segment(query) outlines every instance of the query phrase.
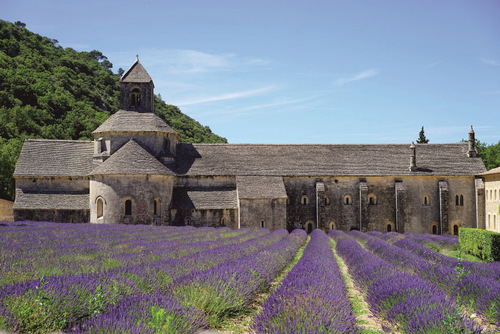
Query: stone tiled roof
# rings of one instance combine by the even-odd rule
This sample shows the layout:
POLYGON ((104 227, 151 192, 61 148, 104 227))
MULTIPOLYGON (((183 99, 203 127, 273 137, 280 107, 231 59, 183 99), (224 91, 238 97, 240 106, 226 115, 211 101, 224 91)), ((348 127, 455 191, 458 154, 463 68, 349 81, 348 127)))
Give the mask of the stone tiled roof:
POLYGON ((110 132, 153 132, 176 133, 176 131, 174 130, 155 113, 141 113, 133 111, 120 110, 112 115, 93 132, 94 135, 99 133, 110 132))
POLYGON ((67 193, 63 194, 57 193, 27 193, 17 188, 16 192, 16 196, 14 204, 14 209, 21 210, 21 209, 38 210, 89 210, 89 194, 71 194, 67 193))
POLYGON ((51 140, 28 139, 24 143, 14 173, 14 177, 47 176, 87 176, 93 168, 93 154, 94 142, 88 141, 51 140))
POLYGON ((172 172, 136 142, 134 140, 130 140, 110 157, 94 169, 89 175, 114 175, 118 174, 131 175, 173 175, 173 172, 172 172))
POLYGON ((208 189, 190 189, 182 187, 180 188, 174 188, 173 193, 173 198, 172 209, 197 209, 201 210, 216 209, 237 209, 237 195, 235 189, 212 188, 208 189))
POLYGON ((236 179, 238 194, 238 198, 253 199, 285 198, 287 197, 285 188, 282 177, 258 176, 238 176, 236 179))
POLYGON ((121 82, 143 83, 147 83, 152 82, 152 79, 148 73, 139 61, 138 58, 132 65, 123 75, 120 79, 121 82))
POLYGON ((498 167, 493 169, 492 169, 481 174, 481 175, 485 175, 500 174, 500 167, 498 167))
POLYGON ((413 171, 409 170, 410 159, 409 144, 343 144, 321 145, 271 145, 249 144, 182 144, 178 146, 176 172, 181 175, 195 176, 200 175, 229 176, 233 175, 248 176, 390 176, 432 176, 477 175, 482 173, 486 170, 480 158, 471 158, 467 157, 468 143, 458 143, 454 144, 416 144, 416 163, 419 170, 413 171))

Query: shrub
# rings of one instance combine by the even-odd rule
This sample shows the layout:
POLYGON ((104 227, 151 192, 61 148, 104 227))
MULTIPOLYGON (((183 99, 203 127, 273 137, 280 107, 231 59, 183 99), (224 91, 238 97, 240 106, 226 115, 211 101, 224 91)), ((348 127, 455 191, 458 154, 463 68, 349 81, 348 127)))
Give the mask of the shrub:
POLYGON ((488 262, 500 261, 500 233, 474 228, 459 228, 459 236, 460 248, 462 252, 470 253, 488 262))

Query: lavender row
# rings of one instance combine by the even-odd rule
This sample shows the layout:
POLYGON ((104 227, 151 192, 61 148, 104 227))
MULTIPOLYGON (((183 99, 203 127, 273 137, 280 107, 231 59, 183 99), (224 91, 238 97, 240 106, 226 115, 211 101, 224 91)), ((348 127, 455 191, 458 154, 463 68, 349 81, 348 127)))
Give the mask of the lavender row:
POLYGON ((357 333, 356 320, 351 310, 351 306, 346 296, 346 290, 342 276, 333 254, 329 239, 323 231, 315 230, 311 235, 311 239, 299 261, 285 278, 280 286, 269 298, 264 304, 262 312, 255 318, 251 328, 257 333, 357 333))
POLYGON ((103 271, 117 267, 155 261, 162 259, 183 256, 209 248, 217 247, 224 243, 238 242, 242 234, 246 234, 248 238, 253 238, 268 231, 252 232, 248 230, 238 231, 229 231, 225 229, 205 228, 196 229, 188 227, 166 227, 144 226, 142 230, 134 226, 119 225, 110 227, 82 224, 30 223, 23 226, 0 236, 0 284, 29 280, 34 278, 55 275, 76 274, 99 271, 103 271), (198 247, 178 247, 186 244, 190 244, 198 247), (47 230, 40 229, 47 226, 47 230))
POLYGON ((434 285, 449 296, 455 298, 459 304, 472 308, 487 318, 491 322, 500 325, 500 282, 490 278, 484 277, 476 273, 471 273, 436 263, 430 262, 419 256, 405 249, 392 245, 375 237, 357 231, 353 231, 349 233, 358 240, 362 240, 366 249, 382 259, 392 264, 401 270, 417 275, 421 278, 434 285))
MULTIPOLYGON (((120 267, 104 272, 98 272, 91 274, 55 276, 0 287, 0 325, 4 319, 8 328, 24 328, 30 324, 35 323, 43 328, 47 327, 51 330, 63 329, 91 316, 101 312, 128 296, 166 290, 168 285, 176 278, 180 277, 200 268, 206 269, 254 252, 269 245, 276 243, 289 233, 285 230, 279 230, 243 242, 226 245, 203 252, 199 252, 183 258, 171 259, 138 265, 120 267), (27 307, 30 312, 24 312, 27 307)), ((245 239, 246 234, 242 234, 240 238, 245 239)), ((191 244, 184 247, 192 247, 191 244)))
MULTIPOLYGON (((480 329, 475 326, 473 322, 462 317, 454 302, 447 298, 446 294, 435 285, 430 283, 414 274, 407 273, 362 248, 358 242, 343 232, 339 231, 333 231, 328 234, 336 241, 336 251, 343 258, 356 285, 361 288, 366 294, 365 298, 374 314, 390 322, 402 333, 480 333, 480 329)), ((397 251, 392 255, 397 257, 397 251)))
POLYGON ((249 306, 256 294, 269 285, 274 278, 292 259, 297 251, 306 240, 306 233, 301 230, 296 230, 283 239, 254 253, 214 267, 207 270, 197 270, 188 275, 177 278, 158 298, 159 291, 145 295, 130 297, 121 301, 118 305, 80 325, 79 329, 84 332, 95 333, 107 332, 112 323, 113 333, 122 333, 147 332, 153 329, 160 329, 169 333, 191 333, 208 325, 214 327, 227 316, 249 306), (129 301, 136 301, 135 305, 129 301))
POLYGON ((394 245, 401 248, 409 251, 432 263, 449 267, 454 269, 460 267, 460 270, 464 270, 467 274, 475 273, 487 278, 490 278, 496 280, 500 280, 500 262, 486 263, 465 261, 452 257, 446 256, 434 251, 431 249, 409 239, 401 239, 394 243, 394 245))

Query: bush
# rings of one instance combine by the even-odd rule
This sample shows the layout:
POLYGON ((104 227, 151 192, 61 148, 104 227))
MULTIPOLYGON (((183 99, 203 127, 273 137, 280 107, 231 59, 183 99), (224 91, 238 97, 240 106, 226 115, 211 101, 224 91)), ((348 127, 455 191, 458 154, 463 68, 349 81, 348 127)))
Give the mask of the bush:
POLYGON ((463 252, 472 254, 488 262, 500 261, 500 233, 474 228, 459 228, 459 236, 460 250, 463 252))

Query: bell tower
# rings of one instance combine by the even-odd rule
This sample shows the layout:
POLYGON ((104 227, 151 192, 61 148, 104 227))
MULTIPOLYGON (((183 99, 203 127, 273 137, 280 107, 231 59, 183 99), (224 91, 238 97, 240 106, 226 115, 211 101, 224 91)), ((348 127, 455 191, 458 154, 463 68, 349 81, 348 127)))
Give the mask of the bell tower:
POLYGON ((120 79, 120 109, 124 110, 142 112, 140 113, 154 112, 154 107, 153 103, 154 97, 154 84, 150 76, 140 62, 138 56, 136 60, 133 64, 124 74, 120 79))

